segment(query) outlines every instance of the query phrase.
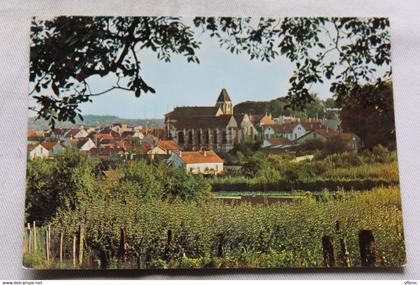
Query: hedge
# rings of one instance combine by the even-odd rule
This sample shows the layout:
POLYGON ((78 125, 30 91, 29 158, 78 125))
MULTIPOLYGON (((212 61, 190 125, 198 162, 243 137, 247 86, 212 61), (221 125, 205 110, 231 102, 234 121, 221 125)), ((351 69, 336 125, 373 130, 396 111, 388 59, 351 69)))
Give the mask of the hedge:
POLYGON ((212 184, 212 191, 216 192, 221 191, 232 191, 236 192, 243 191, 255 191, 278 192, 282 192, 296 190, 300 190, 314 192, 320 191, 325 188, 329 190, 336 190, 340 189, 347 190, 369 190, 378 187, 386 187, 398 184, 398 181, 390 181, 377 179, 341 180, 319 179, 321 180, 305 181, 296 181, 284 180, 273 183, 256 184, 250 183, 231 183, 233 184, 215 183, 212 184))

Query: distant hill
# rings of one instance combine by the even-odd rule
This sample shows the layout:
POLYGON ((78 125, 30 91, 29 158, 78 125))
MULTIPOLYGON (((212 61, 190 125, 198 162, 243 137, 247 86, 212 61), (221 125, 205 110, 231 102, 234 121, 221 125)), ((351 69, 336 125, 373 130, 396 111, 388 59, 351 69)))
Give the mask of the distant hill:
MULTIPOLYGON (((104 127, 109 125, 112 123, 126 123, 132 126, 138 126, 154 128, 162 128, 164 125, 164 119, 128 119, 120 118, 116 116, 104 115, 85 115, 83 122, 79 119, 76 120, 76 124, 72 124, 71 122, 56 122, 56 128, 70 128, 76 126, 82 125, 87 126, 99 126, 104 127)), ((28 121, 28 129, 40 130, 49 128, 48 121, 41 119, 37 120, 36 118, 31 117, 28 121)))
POLYGON ((320 117, 324 116, 324 110, 325 102, 317 98, 311 103, 307 104, 303 110, 299 111, 294 111, 290 108, 287 108, 288 102, 285 97, 281 97, 268 101, 247 101, 239 103, 234 106, 234 113, 259 114, 271 113, 273 117, 277 117, 281 115, 289 116, 292 115, 298 117, 304 118, 313 117, 320 117))

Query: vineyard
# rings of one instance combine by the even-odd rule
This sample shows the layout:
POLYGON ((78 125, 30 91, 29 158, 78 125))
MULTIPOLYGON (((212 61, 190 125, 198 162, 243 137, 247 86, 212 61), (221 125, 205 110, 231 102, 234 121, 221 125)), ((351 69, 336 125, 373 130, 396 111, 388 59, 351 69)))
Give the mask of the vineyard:
MULTIPOLYGON (((380 156, 364 155, 361 165, 352 166, 355 170, 347 177, 343 177, 339 165, 344 169, 347 157, 332 157, 298 166, 281 164, 284 169, 276 169, 279 180, 288 175, 293 167, 297 176, 307 173, 309 168, 324 168, 316 175, 329 178, 364 179, 373 173, 387 173, 384 177, 375 176, 390 183, 383 186, 374 186, 368 191, 357 191, 341 188, 319 188, 316 196, 310 192, 300 192, 299 198, 287 203, 252 203, 245 201, 240 203, 228 202, 223 199, 216 199, 212 190, 215 179, 189 175, 161 164, 153 166, 142 161, 131 163, 118 167, 114 175, 102 176, 102 172, 105 167, 80 154, 66 153, 52 161, 35 160, 28 165, 27 219, 23 249, 24 265, 33 268, 246 268, 273 267, 320 267, 399 266, 405 263, 405 256, 399 186, 395 183, 388 182, 398 180, 394 153, 384 153, 380 156), (356 168, 368 167, 369 162, 373 166, 368 174, 356 168)), ((274 171, 258 165, 260 171, 274 171)), ((252 179, 241 173, 241 179, 252 179)), ((239 178, 220 177, 226 180, 239 178)))

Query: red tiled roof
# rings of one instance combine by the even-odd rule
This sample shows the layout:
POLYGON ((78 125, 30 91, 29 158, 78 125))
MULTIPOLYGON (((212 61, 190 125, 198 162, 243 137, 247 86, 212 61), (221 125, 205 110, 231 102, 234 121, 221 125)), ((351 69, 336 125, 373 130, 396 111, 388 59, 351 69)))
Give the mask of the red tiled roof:
POLYGON ((292 142, 288 139, 283 137, 278 137, 269 139, 268 140, 271 144, 272 145, 286 145, 291 143, 292 142))
POLYGON ((100 134, 96 134, 96 139, 100 140, 101 139, 105 139, 112 140, 113 138, 113 136, 109 133, 98 133, 100 134))
POLYGON ((27 137, 29 138, 38 137, 38 135, 36 131, 34 130, 28 130, 27 133, 27 137))
POLYGON ((267 125, 275 123, 273 122, 275 121, 271 118, 267 116, 265 116, 260 119, 260 124, 263 125, 267 125))
POLYGON ((323 136, 328 138, 333 137, 338 135, 338 134, 335 130, 331 129, 316 129, 313 131, 323 136))
POLYGON ((151 145, 146 142, 142 142, 143 150, 144 153, 146 153, 151 150, 152 146, 151 148, 151 145))
POLYGON ((28 153, 34 149, 37 145, 38 144, 29 144, 27 145, 28 153))
POLYGON ((165 150, 176 151, 180 149, 179 145, 173 140, 161 140, 157 142, 157 144, 158 146, 165 150))
POLYGON ((121 137, 125 138, 131 136, 132 136, 136 133, 133 131, 124 131, 121 135, 121 137))
POLYGON ((58 142, 54 142, 48 141, 50 142, 43 142, 41 145, 44 147, 48 150, 49 150, 49 151, 53 149, 53 148, 57 143, 58 142))
POLYGON ((277 132, 280 133, 291 133, 295 127, 300 123, 297 122, 289 122, 291 123, 277 124, 273 124, 265 125, 264 128, 271 127, 277 132))
POLYGON ((219 157, 215 152, 211 151, 187 151, 185 152, 183 151, 178 153, 178 155, 184 162, 188 164, 207 163, 222 163, 225 161, 219 157))
POLYGON ((322 129, 322 125, 321 121, 304 121, 302 124, 302 125, 307 131, 317 129, 322 129))
POLYGON ((89 150, 89 154, 99 156, 110 156, 114 154, 118 154, 122 152, 122 150, 118 148, 93 148, 89 150))

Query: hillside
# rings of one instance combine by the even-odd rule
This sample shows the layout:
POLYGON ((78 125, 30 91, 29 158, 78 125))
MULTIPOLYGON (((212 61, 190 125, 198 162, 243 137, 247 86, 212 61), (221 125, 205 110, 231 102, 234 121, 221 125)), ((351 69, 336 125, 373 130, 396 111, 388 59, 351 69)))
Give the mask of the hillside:
MULTIPOLYGON (((128 119, 120 118, 116 116, 104 115, 85 115, 83 122, 79 119, 76 120, 76 125, 93 126, 99 126, 103 127, 107 126, 112 123, 127 123, 132 126, 139 126, 155 128, 159 128, 164 126, 164 119, 128 119)), ((28 129, 36 129, 34 130, 49 129, 48 121, 41 119, 37 119, 31 116, 28 120, 28 129)), ((56 128, 68 128, 76 126, 70 122, 56 122, 56 128)))
POLYGON ((324 114, 324 108, 325 102, 316 97, 314 101, 306 106, 303 111, 295 111, 287 107, 288 103, 287 99, 284 97, 280 97, 269 101, 247 101, 239 103, 234 106, 234 112, 237 113, 256 114, 260 114, 271 113, 273 117, 277 117, 281 115, 289 116, 292 115, 298 117, 304 118, 313 117, 322 117, 324 114))

